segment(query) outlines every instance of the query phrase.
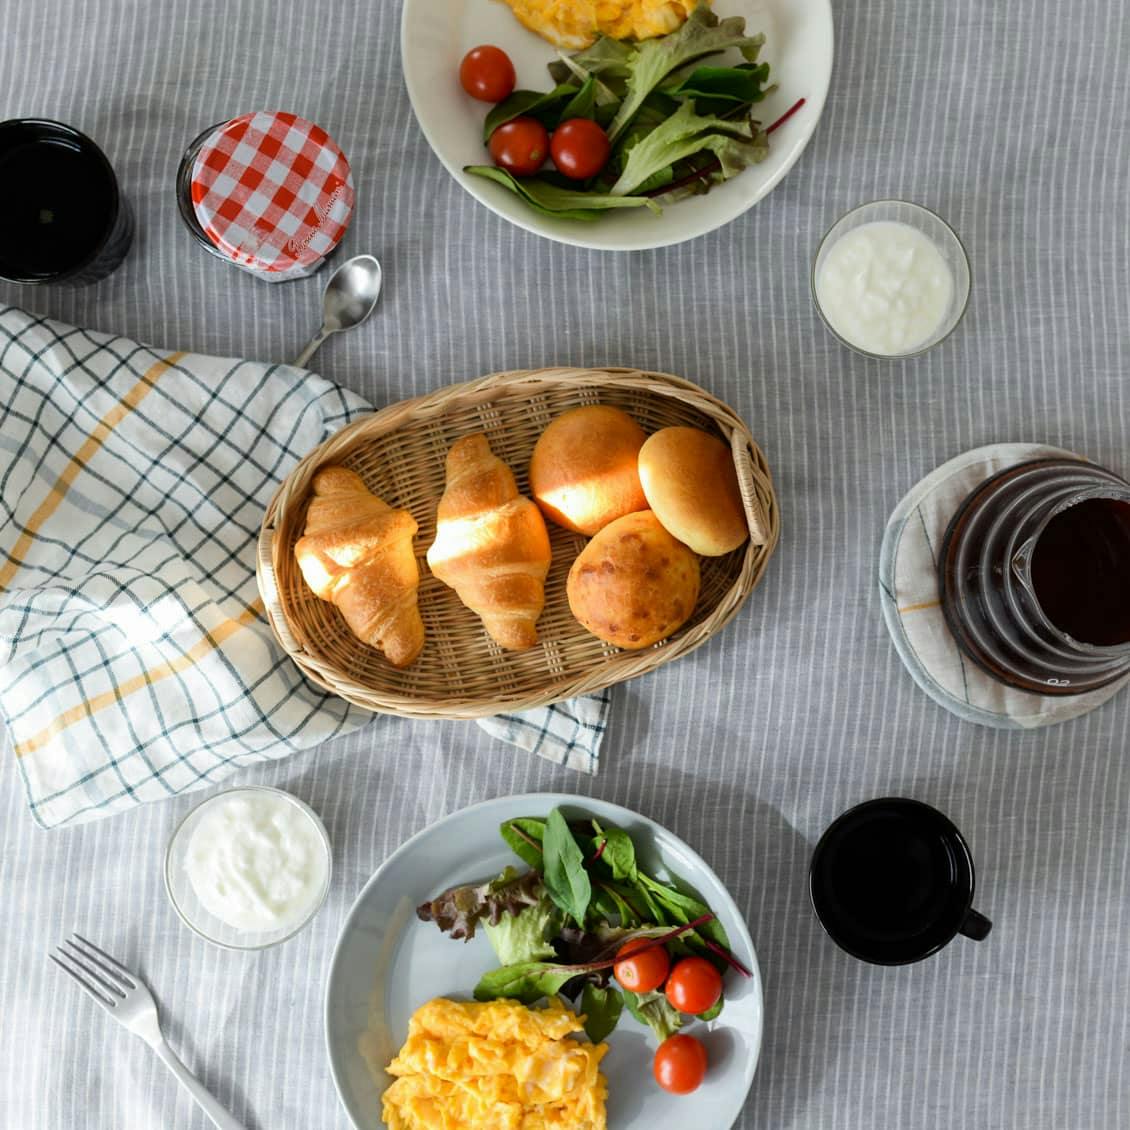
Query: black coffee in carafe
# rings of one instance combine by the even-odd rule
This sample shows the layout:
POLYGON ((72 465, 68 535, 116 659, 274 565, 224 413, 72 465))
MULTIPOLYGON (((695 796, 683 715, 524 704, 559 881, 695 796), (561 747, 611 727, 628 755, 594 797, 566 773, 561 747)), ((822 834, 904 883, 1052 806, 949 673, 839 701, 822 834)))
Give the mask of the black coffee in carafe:
POLYGON ((1060 630, 1077 641, 1097 647, 1111 647, 1130 643, 1130 502, 1112 498, 1087 498, 1055 514, 1037 539, 1031 559, 1031 581, 1037 601, 1048 619, 1060 630))
POLYGON ((1075 695, 1107 686, 1130 674, 1130 484, 1113 473, 1086 461, 1064 457, 1037 460, 1011 467, 985 481, 966 498, 951 522, 942 543, 939 561, 939 586, 946 623, 964 655, 996 679, 1012 687, 1046 695, 1075 695))

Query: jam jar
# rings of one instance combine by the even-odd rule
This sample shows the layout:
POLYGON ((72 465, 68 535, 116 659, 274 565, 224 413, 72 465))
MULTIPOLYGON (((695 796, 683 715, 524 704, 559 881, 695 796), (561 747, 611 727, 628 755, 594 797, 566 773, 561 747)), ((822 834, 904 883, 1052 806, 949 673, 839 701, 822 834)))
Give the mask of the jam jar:
POLYGON ((354 204, 352 173, 344 153, 323 128, 290 112, 269 111, 245 114, 205 130, 187 147, 177 170, 176 192, 179 215, 196 243, 214 255, 269 282, 287 281, 312 275, 337 248, 350 222, 354 204))
POLYGON ((962 652, 987 673, 1010 687, 1046 695, 1075 695, 1107 686, 1130 674, 1130 483, 1112 472, 1082 460, 1056 456, 1019 464, 987 479, 964 500, 946 531, 939 559, 939 584, 946 621, 962 652))

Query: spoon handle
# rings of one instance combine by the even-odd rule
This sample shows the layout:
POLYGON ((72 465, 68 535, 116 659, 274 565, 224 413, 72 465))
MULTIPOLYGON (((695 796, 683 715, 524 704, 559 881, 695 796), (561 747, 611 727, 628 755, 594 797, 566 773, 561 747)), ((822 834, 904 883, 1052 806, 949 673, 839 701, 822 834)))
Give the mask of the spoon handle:
POLYGON ((298 355, 292 363, 295 367, 304 367, 309 360, 325 341, 332 331, 327 330, 325 326, 320 329, 298 355))

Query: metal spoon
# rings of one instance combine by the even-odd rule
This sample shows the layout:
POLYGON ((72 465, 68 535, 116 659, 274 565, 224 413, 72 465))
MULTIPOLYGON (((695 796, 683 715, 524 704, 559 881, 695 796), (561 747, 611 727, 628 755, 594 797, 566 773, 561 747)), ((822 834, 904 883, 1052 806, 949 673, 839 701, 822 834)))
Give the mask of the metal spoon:
POLYGON ((382 272, 378 260, 371 255, 358 255, 341 264, 329 278, 323 296, 324 316, 322 326, 293 362, 294 366, 304 366, 330 334, 358 326, 369 317, 376 305, 381 290, 382 272))

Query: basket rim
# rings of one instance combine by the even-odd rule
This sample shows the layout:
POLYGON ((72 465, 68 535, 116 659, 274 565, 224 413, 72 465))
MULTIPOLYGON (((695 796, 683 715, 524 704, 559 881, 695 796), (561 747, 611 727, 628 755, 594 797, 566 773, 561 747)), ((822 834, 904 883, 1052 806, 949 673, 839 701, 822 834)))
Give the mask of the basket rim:
POLYGON ((306 454, 282 480, 264 511, 259 536, 255 576, 271 633, 305 676, 321 688, 369 711, 416 718, 468 719, 535 708, 606 688, 646 673, 698 649, 732 621, 762 577, 780 538, 780 510, 768 463, 742 418, 728 405, 690 380, 667 373, 623 367, 583 368, 553 366, 492 373, 389 404, 350 423, 306 454), (585 672, 548 680, 538 693, 499 692, 490 699, 462 694, 428 698, 364 685, 309 651, 289 620, 276 578, 282 554, 291 552, 288 540, 276 535, 306 502, 312 477, 320 466, 345 459, 358 447, 409 424, 429 423, 459 408, 565 387, 580 389, 610 387, 639 390, 682 401, 710 418, 730 443, 752 536, 743 549, 739 573, 705 618, 645 650, 625 651, 608 645, 604 662, 594 662, 585 672))

